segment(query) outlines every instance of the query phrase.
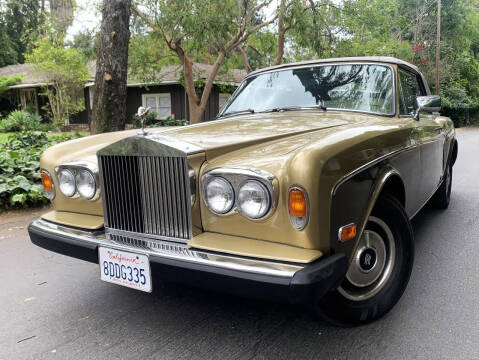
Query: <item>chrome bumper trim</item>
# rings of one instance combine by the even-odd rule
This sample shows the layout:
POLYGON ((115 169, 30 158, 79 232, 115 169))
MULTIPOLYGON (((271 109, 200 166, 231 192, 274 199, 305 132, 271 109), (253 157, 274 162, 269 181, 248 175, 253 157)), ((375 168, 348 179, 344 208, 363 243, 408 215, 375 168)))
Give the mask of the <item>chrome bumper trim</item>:
POLYGON ((69 239, 99 246, 137 253, 149 256, 155 256, 175 260, 206 265, 249 273, 259 274, 287 278, 292 278, 297 271, 303 269, 303 266, 294 264, 283 263, 245 258, 229 255, 224 255, 198 250, 194 250, 185 244, 159 240, 147 241, 143 238, 133 239, 139 242, 134 241, 129 245, 108 238, 104 232, 91 232, 60 225, 49 222, 41 219, 38 219, 32 222, 31 227, 35 228, 43 232, 57 235, 69 239))

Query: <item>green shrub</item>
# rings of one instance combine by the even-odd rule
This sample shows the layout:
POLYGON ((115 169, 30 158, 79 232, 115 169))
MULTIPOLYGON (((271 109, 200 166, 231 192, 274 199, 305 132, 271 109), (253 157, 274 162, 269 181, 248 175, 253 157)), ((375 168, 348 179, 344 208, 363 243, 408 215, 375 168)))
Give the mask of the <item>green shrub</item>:
MULTIPOLYGON (((157 117, 157 113, 153 112, 151 112, 147 114, 145 123, 145 127, 152 128, 152 127, 175 126, 184 126, 189 124, 187 120, 183 120, 171 119, 171 117, 166 118, 168 119, 163 120, 159 120, 155 117, 157 117)), ((141 122, 140 117, 139 117, 135 114, 133 117, 133 123, 135 127, 140 128, 141 126, 141 122)))
POLYGON ((57 143, 80 137, 80 133, 70 134, 64 134, 57 136, 47 137, 46 133, 37 131, 26 131, 17 133, 10 135, 6 141, 0 145, 0 211, 8 208, 31 207, 47 204, 48 200, 44 195, 41 183, 39 163, 41 154, 49 147, 57 143))
MULTIPOLYGON (((145 127, 149 125, 151 125, 158 121, 156 118, 157 117, 157 113, 155 112, 149 112, 146 116, 145 123, 145 127)), ((137 115, 135 114, 133 117, 133 123, 137 128, 141 127, 141 118, 137 115)))
POLYGON ((154 124, 153 127, 162 126, 185 126, 189 124, 190 123, 186 120, 181 120, 168 118, 165 120, 161 120, 154 124))
POLYGON ((42 119, 40 115, 21 110, 15 110, 9 114, 6 118, 0 121, 0 132, 13 132, 30 130, 33 131, 42 130, 43 124, 41 123, 42 119))

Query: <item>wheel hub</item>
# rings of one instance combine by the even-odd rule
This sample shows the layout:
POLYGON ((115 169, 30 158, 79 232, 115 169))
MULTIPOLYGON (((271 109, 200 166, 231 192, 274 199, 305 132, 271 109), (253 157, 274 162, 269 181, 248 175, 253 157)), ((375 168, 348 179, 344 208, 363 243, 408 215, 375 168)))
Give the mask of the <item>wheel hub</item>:
POLYGON ((394 265, 395 251, 395 245, 393 236, 387 224, 380 219, 370 216, 369 221, 372 226, 364 230, 346 275, 346 281, 338 289, 345 297, 357 301, 364 300, 373 296, 379 292, 387 281, 390 276, 394 265))
POLYGON ((359 264, 362 271, 367 272, 371 271, 374 267, 375 267, 377 258, 376 251, 374 248, 365 248, 362 252, 359 257, 359 264))

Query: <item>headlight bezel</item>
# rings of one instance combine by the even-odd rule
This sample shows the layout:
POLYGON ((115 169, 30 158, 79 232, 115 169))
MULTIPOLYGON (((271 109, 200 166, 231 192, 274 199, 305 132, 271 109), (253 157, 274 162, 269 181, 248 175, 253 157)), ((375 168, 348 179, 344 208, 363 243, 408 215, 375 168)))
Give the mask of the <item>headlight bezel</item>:
POLYGON ((83 161, 69 161, 71 162, 64 163, 55 167, 55 175, 58 186, 62 195, 70 199, 80 198, 84 200, 91 201, 95 201, 99 199, 100 195, 100 186, 98 166, 94 163, 83 161), (87 171, 91 176, 92 174, 95 184, 95 191, 93 196, 89 198, 85 197, 81 195, 78 189, 77 180, 77 175, 82 171, 87 171), (73 174, 75 182, 75 192, 73 196, 69 197, 62 192, 60 186, 59 173, 63 170, 68 170, 73 174))
POLYGON ((200 185, 203 202, 207 208, 211 211, 206 200, 206 186, 211 178, 217 176, 221 177, 228 181, 233 187, 235 194, 234 205, 228 213, 220 214, 213 211, 211 212, 217 216, 229 216, 235 214, 239 214, 252 221, 263 221, 270 217, 276 208, 276 205, 278 197, 278 182, 275 176, 270 173, 263 170, 251 168, 242 168, 220 167, 210 170, 209 170, 202 175, 200 185), (270 205, 264 216, 257 218, 252 218, 241 212, 238 205, 238 192, 241 186, 249 180, 257 181, 266 188, 270 201, 270 205))

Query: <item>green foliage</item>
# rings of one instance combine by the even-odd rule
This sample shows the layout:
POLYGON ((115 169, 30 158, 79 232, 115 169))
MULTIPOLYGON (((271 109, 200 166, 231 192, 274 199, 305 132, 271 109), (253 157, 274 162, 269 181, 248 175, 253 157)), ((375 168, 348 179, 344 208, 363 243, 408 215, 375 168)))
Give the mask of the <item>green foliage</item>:
POLYGON ((44 196, 43 189, 41 184, 39 162, 41 154, 49 147, 57 143, 81 137, 79 133, 71 134, 63 134, 59 136, 47 137, 46 133, 35 131, 28 131, 13 134, 9 136, 6 142, 0 144, 0 211, 8 208, 17 207, 30 207, 43 205, 48 203, 48 199, 44 196))
POLYGON ((40 115, 20 110, 15 110, 9 114, 6 118, 0 121, 0 132, 12 132, 30 130, 34 131, 42 129, 41 119, 42 120, 40 115))
MULTIPOLYGON (((180 120, 168 118, 163 120, 157 120, 157 113, 153 112, 149 112, 146 116, 145 123, 145 127, 153 127, 176 126, 183 126, 188 125, 188 120, 180 120)), ((137 128, 141 128, 141 121, 140 117, 135 114, 133 117, 133 123, 137 128)))
MULTIPOLYGON (((151 125, 157 122, 157 113, 155 112, 150 112, 146 115, 145 122, 145 126, 151 125)), ((141 127, 141 119, 136 113, 133 117, 133 124, 137 127, 141 127)))
POLYGON ((73 35, 73 39, 67 42, 67 46, 69 46, 77 50, 87 61, 94 60, 97 58, 98 44, 98 40, 99 42, 98 35, 93 31, 85 30, 73 35))
POLYGON ((73 115, 85 109, 83 91, 85 84, 89 78, 89 73, 85 58, 76 49, 63 47, 63 37, 59 36, 54 32, 45 36, 36 42, 32 54, 27 55, 27 60, 35 65, 35 71, 40 72, 45 76, 50 86, 44 88, 43 95, 47 96, 49 101, 48 108, 54 124, 60 126, 66 124, 69 118, 73 115))
POLYGON ((159 74, 163 66, 168 65, 180 65, 178 58, 168 49, 163 39, 160 39, 155 33, 150 33, 148 34, 140 34, 135 36, 131 36, 129 44, 129 51, 128 64, 130 77, 146 83, 155 83, 163 80, 159 75, 159 74))
POLYGON ((25 59, 23 54, 31 52, 33 42, 35 41, 39 33, 39 29, 42 19, 40 8, 40 2, 37 0, 6 0, 0 7, 0 67, 12 64, 23 63, 25 59))
POLYGON ((15 76, 10 77, 4 76, 0 76, 0 97, 7 91, 8 87, 12 86, 22 81, 22 77, 21 75, 17 75, 15 76))

